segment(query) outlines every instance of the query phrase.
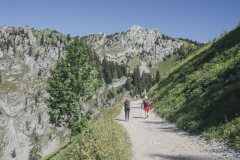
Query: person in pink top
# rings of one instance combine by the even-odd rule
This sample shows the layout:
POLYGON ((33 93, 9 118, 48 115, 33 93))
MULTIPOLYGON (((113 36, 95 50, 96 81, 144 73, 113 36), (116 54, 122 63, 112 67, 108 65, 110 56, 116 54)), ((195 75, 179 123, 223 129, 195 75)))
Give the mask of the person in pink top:
POLYGON ((143 108, 145 112, 145 118, 150 117, 148 116, 148 112, 149 112, 151 108, 150 105, 150 101, 149 101, 147 96, 145 96, 143 102, 142 106, 143 104, 143 108))

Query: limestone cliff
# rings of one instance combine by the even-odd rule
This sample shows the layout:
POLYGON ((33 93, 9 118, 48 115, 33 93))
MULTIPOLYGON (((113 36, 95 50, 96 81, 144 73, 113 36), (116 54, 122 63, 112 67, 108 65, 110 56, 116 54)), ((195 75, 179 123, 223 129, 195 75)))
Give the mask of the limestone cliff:
POLYGON ((49 95, 46 92, 46 82, 55 63, 60 56, 64 56, 64 44, 66 40, 64 36, 54 31, 46 30, 40 32, 34 29, 27 27, 21 27, 17 28, 13 27, 1 27, 0 30, 0 145, 0 159, 13 159, 13 158, 21 160, 27 159, 30 157, 39 157, 39 155, 45 155, 53 151, 60 145, 65 142, 68 132, 67 128, 56 128, 49 123, 49 117, 47 113, 47 107, 43 99, 49 95))

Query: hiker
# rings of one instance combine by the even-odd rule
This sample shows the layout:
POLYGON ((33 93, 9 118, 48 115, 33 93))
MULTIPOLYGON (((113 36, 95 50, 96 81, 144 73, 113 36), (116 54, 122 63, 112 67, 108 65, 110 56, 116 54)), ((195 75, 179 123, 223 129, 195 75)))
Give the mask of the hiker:
POLYGON ((149 101, 147 96, 145 96, 143 102, 142 106, 143 105, 144 112, 145 110, 145 118, 149 117, 148 114, 149 110, 151 109, 150 105, 150 101, 149 101))
POLYGON ((126 96, 124 103, 125 117, 125 121, 129 121, 130 107, 130 102, 126 96))

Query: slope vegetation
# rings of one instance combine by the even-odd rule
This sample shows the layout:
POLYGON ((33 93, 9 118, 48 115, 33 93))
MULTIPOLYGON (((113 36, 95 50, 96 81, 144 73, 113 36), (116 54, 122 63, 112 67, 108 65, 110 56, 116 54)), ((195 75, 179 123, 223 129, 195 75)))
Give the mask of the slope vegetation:
POLYGON ((105 112, 99 117, 92 121, 90 125, 86 127, 82 133, 74 137, 72 141, 66 146, 47 158, 44 159, 51 160, 57 160, 62 159, 60 160, 77 159, 94 159, 92 160, 99 159, 97 160, 106 159, 119 159, 126 160, 131 159, 132 155, 131 150, 131 146, 126 132, 121 125, 117 123, 114 119, 119 113, 122 107, 119 102, 115 107, 109 109, 105 112))
POLYGON ((204 50, 176 69, 172 72, 156 86, 152 88, 149 94, 153 102, 153 106, 158 114, 167 119, 176 123, 180 127, 192 133, 201 133, 210 138, 216 138, 237 146, 240 149, 240 100, 240 25, 233 30, 213 43, 210 47, 204 50))

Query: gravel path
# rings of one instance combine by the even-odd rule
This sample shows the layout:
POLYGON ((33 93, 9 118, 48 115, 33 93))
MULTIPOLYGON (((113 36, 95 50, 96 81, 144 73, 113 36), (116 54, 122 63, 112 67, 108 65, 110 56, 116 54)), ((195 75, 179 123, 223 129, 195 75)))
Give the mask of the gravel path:
POLYGON ((170 160, 203 160, 232 159, 236 159, 230 157, 226 154, 221 152, 217 152, 210 149, 208 145, 199 138, 199 136, 191 136, 177 128, 173 124, 166 121, 162 119, 157 117, 154 113, 150 112, 149 118, 145 119, 144 116, 144 111, 140 108, 141 100, 131 102, 130 121, 128 122, 124 121, 124 109, 120 114, 116 119, 116 120, 126 128, 128 133, 131 140, 133 152, 133 160, 163 160, 161 159, 170 160))

